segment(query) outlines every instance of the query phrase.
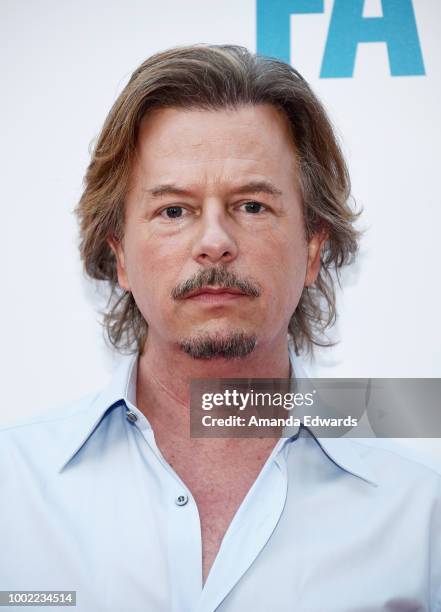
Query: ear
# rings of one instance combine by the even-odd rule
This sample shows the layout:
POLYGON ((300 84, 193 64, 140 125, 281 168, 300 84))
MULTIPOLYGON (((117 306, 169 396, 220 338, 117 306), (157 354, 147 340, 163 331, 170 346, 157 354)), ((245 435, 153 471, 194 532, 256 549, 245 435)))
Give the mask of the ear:
POLYGON ((326 230, 318 230, 311 238, 308 244, 308 256, 307 267, 304 285, 306 287, 311 286, 316 280, 320 270, 320 259, 322 248, 328 237, 326 230))
POLYGON ((117 270, 118 282, 121 288, 127 291, 130 291, 130 288, 127 274, 125 266, 125 257, 123 249, 121 242, 117 240, 113 237, 107 239, 107 243, 113 252, 115 256, 117 265, 117 270))

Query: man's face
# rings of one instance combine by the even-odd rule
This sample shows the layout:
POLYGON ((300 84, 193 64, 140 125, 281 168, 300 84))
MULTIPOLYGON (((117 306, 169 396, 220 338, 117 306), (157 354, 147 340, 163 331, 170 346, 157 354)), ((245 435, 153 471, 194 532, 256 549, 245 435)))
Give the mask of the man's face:
POLYGON ((194 356, 188 348, 213 339, 224 343, 234 336, 241 339, 243 355, 251 352, 256 344, 265 345, 286 336, 289 321, 299 301, 304 286, 313 282, 318 274, 320 241, 318 236, 306 242, 295 151, 285 117, 270 105, 250 106, 231 110, 186 110, 170 108, 157 110, 144 117, 140 127, 136 161, 133 170, 130 190, 126 199, 124 238, 121 243, 108 240, 117 256, 119 285, 131 292, 149 327, 149 341, 175 344, 194 356), (222 293, 193 293, 208 287, 212 291, 224 289, 222 293))

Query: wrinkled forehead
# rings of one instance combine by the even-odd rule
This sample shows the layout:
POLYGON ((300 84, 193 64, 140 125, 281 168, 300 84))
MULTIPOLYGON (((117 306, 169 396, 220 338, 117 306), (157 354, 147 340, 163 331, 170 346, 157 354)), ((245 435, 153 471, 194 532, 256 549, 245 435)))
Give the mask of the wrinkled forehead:
POLYGON ((288 118, 273 106, 265 104, 241 106, 233 109, 218 109, 214 110, 167 108, 155 109, 145 116, 140 125, 137 142, 135 173, 145 181, 173 181, 176 176, 185 177, 191 182, 214 182, 224 180, 249 180, 253 175, 284 182, 294 182, 297 156, 288 118))

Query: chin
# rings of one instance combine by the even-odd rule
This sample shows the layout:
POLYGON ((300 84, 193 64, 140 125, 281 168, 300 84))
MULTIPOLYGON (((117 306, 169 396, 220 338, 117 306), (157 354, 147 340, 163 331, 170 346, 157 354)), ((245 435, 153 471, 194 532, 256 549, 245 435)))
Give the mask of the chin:
POLYGON ((243 358, 252 353, 256 347, 257 343, 257 335, 253 332, 239 328, 235 329, 222 330, 204 331, 196 332, 180 339, 178 342, 179 349, 194 359, 208 360, 211 359, 234 359, 243 358))

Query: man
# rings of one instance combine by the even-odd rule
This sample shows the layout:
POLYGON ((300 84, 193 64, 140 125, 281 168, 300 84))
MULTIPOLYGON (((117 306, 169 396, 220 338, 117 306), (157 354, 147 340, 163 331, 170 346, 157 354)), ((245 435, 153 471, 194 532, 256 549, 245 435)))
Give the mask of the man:
POLYGON ((190 438, 190 380, 197 378, 285 378, 302 375, 295 356, 325 342, 321 334, 336 316, 331 271, 349 263, 357 249, 356 214, 348 207, 349 183, 346 167, 325 112, 301 76, 283 62, 256 57, 238 46, 196 46, 169 50, 147 60, 136 71, 111 110, 94 151, 78 210, 81 227, 81 253, 89 276, 109 282, 112 292, 104 324, 115 348, 134 350, 105 390, 52 415, 1 432, 0 587, 9 590, 75 590, 78 609, 90 611, 318 611, 441 610, 440 475, 394 453, 347 439, 319 439, 302 426, 290 438, 190 438))

